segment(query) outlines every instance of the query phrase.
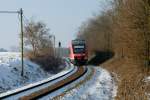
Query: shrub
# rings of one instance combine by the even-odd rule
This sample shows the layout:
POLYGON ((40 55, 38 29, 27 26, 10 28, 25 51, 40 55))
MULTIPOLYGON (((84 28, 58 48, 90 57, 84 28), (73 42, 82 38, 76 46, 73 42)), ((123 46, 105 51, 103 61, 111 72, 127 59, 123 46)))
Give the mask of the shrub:
POLYGON ((46 71, 47 72, 52 73, 56 73, 63 69, 61 65, 64 65, 64 61, 62 61, 62 59, 58 57, 56 57, 50 53, 46 52, 42 52, 36 55, 33 55, 35 54, 31 51, 32 52, 28 52, 26 55, 30 60, 40 65, 42 69, 46 71))

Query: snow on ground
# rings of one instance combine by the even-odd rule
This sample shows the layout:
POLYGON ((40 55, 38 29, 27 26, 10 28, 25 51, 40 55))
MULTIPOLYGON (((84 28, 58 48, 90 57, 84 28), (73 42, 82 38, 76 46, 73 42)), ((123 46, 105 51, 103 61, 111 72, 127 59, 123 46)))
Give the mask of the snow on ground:
POLYGON ((84 67, 88 67, 88 71, 85 75, 74 82, 54 92, 38 100, 50 100, 66 91, 67 91, 65 94, 66 95, 60 96, 56 99, 65 100, 113 100, 117 93, 117 88, 116 84, 109 73, 105 70, 99 67, 91 66, 86 66, 84 67), (95 70, 94 74, 91 79, 86 82, 78 87, 71 90, 70 89, 71 88, 73 87, 81 81, 85 79, 92 71, 93 68, 95 70), (68 91, 68 89, 71 91, 68 91))
MULTIPOLYGON (((6 53, 0 52, 0 92, 3 92, 8 90, 15 89, 22 86, 27 85, 27 84, 39 81, 49 77, 53 75, 48 73, 47 73, 42 70, 38 65, 26 59, 25 60, 25 69, 24 67, 25 73, 25 77, 21 77, 21 62, 20 55, 19 53, 15 53, 5 52, 6 53)), ((60 98, 63 100, 109 100, 113 99, 116 94, 117 90, 117 87, 110 74, 105 70, 99 67, 89 66, 86 67, 94 67, 95 71, 94 75, 93 75, 91 80, 88 81, 82 85, 78 88, 74 89, 69 92, 63 97, 60 98)))
POLYGON ((16 93, 25 89, 27 89, 31 87, 36 86, 40 84, 45 83, 45 84, 39 86, 31 89, 27 91, 24 91, 18 94, 10 96, 9 97, 4 99, 5 100, 17 100, 21 97, 28 95, 30 95, 32 93, 48 87, 49 86, 54 84, 57 83, 57 82, 62 80, 71 75, 77 71, 77 67, 73 66, 72 64, 68 63, 70 65, 66 65, 65 69, 57 74, 54 75, 50 77, 37 82, 32 83, 27 85, 20 88, 14 89, 14 90, 3 93, 0 94, 0 98, 5 96, 8 95, 15 93, 16 93), (53 80, 54 79, 57 78, 59 79, 53 80), (48 82, 51 80, 52 80, 54 81, 48 82), (58 78, 59 77, 61 76, 61 78, 58 78), (62 76, 63 75, 65 76, 62 76))
MULTIPOLYGON (((144 78, 144 82, 147 84, 150 84, 150 76, 144 78)), ((149 92, 144 93, 148 96, 148 100, 150 100, 150 92, 149 92)))
POLYGON ((144 81, 146 82, 150 82, 150 76, 149 76, 145 78, 144 81))
POLYGON ((36 82, 48 77, 52 76, 52 74, 48 73, 47 73, 40 68, 40 66, 32 62, 27 59, 24 60, 24 77, 21 77, 21 60, 20 55, 19 53, 5 52, 0 52, 0 93, 9 90, 15 89, 22 86, 26 85, 30 83, 36 82))
POLYGON ((114 96, 115 98, 117 92, 117 88, 116 84, 109 73, 105 70, 99 67, 89 66, 87 67, 94 67, 95 71, 94 76, 93 74, 92 79, 82 85, 78 88, 74 89, 69 92, 64 96, 59 99, 63 100, 110 100, 114 99, 114 96))

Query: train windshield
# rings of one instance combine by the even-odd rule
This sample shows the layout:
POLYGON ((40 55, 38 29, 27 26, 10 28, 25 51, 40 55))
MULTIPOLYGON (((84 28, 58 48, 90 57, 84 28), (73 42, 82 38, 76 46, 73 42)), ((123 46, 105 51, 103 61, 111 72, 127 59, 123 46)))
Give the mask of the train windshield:
POLYGON ((85 45, 73 45, 73 52, 76 53, 85 53, 85 45))

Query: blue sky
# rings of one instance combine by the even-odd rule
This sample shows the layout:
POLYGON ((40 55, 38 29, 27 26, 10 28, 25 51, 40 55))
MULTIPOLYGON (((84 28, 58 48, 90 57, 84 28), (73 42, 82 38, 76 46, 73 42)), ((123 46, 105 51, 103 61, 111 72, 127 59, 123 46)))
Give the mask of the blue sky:
MULTIPOLYGON (((32 18, 36 20, 34 21, 42 21, 47 24, 47 27, 50 28, 50 32, 56 36, 56 42, 61 41, 63 46, 67 47, 67 46, 71 40, 75 38, 76 35, 81 24, 93 16, 93 14, 98 13, 100 10, 101 9, 100 4, 102 0, 0 0, 0 11, 6 10, 11 11, 15 11, 21 9, 19 8, 23 8, 24 12, 24 14, 28 19, 32 18)), ((20 28, 19 24, 18 15, 16 14, 0 14, 0 47, 8 49, 12 46, 18 46, 19 44, 19 36, 20 28)))

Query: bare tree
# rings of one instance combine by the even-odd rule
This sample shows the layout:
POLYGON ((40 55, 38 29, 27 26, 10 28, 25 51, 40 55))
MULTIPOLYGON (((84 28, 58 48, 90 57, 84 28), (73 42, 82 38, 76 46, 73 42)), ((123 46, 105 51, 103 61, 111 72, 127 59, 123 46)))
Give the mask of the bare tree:
POLYGON ((49 34, 49 30, 43 22, 38 22, 30 21, 27 26, 25 26, 24 34, 25 42, 26 46, 31 47, 33 51, 33 52, 35 55, 39 53, 41 53, 42 50, 47 49, 52 50, 48 52, 53 52, 52 48, 53 46, 52 47, 52 42, 50 38, 52 36, 49 34))
POLYGON ((78 38, 82 38, 86 40, 88 44, 88 48, 89 52, 100 51, 111 51, 112 49, 112 39, 111 41, 112 33, 112 12, 110 9, 108 12, 104 12, 101 14, 96 16, 85 23, 80 27, 79 32, 81 34, 78 34, 78 38))

